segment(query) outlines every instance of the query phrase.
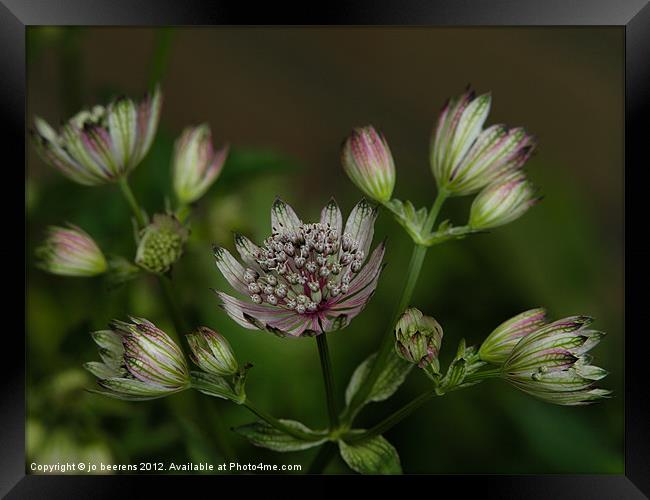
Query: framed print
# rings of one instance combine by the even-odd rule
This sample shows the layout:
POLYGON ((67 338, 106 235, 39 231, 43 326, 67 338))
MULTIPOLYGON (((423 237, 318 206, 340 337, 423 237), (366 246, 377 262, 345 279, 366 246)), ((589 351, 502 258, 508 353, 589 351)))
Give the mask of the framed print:
POLYGON ((401 2, 357 2, 344 8, 298 9, 284 15, 216 2, 3 1, 0 7, 6 147, 25 168, 24 224, 25 302, 24 356, 8 355, 3 397, 2 491, 9 498, 74 498, 144 492, 150 476, 180 479, 201 476, 262 486, 267 481, 336 484, 340 481, 420 481, 497 498, 644 498, 650 493, 644 336, 646 259, 639 229, 645 225, 645 118, 647 109, 650 6, 645 2, 401 2))

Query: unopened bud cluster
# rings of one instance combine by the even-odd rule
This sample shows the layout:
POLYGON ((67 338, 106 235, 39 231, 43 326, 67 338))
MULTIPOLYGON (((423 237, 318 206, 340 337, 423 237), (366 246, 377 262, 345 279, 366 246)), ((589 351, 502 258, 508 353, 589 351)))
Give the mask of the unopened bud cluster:
POLYGON ((405 360, 416 365, 429 373, 438 374, 440 370, 438 357, 442 341, 443 333, 442 327, 434 318, 424 315, 418 309, 408 308, 399 320, 395 329, 395 347, 397 354, 405 360))
POLYGON ((163 274, 170 270, 172 265, 179 259, 182 254, 184 245, 189 234, 188 230, 174 216, 163 214, 155 214, 152 223, 143 230, 137 251, 135 261, 139 266, 152 273, 163 274))

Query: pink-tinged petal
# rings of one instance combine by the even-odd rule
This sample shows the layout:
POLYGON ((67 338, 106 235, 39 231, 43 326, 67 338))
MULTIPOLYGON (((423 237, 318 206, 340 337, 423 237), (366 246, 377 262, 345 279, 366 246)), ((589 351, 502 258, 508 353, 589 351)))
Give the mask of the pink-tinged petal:
POLYGON ((256 260, 256 258, 260 251, 260 247, 258 246, 246 237, 237 233, 234 235, 235 247, 240 255, 244 263, 258 272, 262 271, 261 270, 256 260))
POLYGON ((489 112, 491 104, 491 97, 489 93, 477 97, 471 101, 463 111, 451 141, 451 160, 454 164, 462 158, 472 145, 480 133, 489 112))
POLYGON ((568 350, 561 348, 550 348, 533 351, 527 351, 510 357, 504 365, 503 370, 506 373, 520 373, 527 374, 532 373, 542 367, 547 371, 555 371, 570 368, 579 358, 568 350))
POLYGON ((78 183, 87 186, 93 186, 105 182, 105 179, 98 175, 92 170, 83 165, 74 157, 69 152, 62 148, 54 141, 49 140, 39 134, 35 133, 34 139, 36 144, 36 149, 43 160, 59 170, 66 176, 78 183))
POLYGON ((218 267, 224 277, 233 288, 242 294, 249 295, 247 283, 243 280, 244 269, 241 265, 226 249, 215 246, 213 249, 217 267, 218 267))
POLYGON ((284 334, 295 336, 302 334, 308 326, 312 324, 312 319, 304 315, 299 315, 295 312, 277 307, 253 304, 239 300, 222 292, 217 292, 217 296, 221 299, 223 308, 230 317, 241 326, 248 329, 267 329, 277 334, 284 334))
POLYGON ((341 236, 342 226, 343 228, 342 219, 342 215, 340 210, 334 198, 331 198, 327 205, 322 209, 321 214, 320 222, 323 224, 329 224, 332 228, 336 230, 337 235, 341 236))
POLYGON ((108 119, 108 130, 111 138, 112 152, 116 162, 121 171, 127 170, 140 159, 135 157, 136 149, 138 142, 138 115, 135 103, 127 98, 121 98, 111 103, 108 107, 107 117, 108 119))
POLYGON ((104 128, 97 126, 87 126, 80 133, 81 138, 86 150, 95 162, 107 176, 115 176, 119 175, 119 169, 114 163, 112 155, 112 147, 110 135, 104 128))
POLYGON ((451 146, 451 141, 455 130, 461 117, 463 112, 469 103, 474 97, 474 92, 468 89, 462 96, 448 100, 441 113, 438 121, 434 137, 434 141, 432 155, 433 168, 437 178, 442 178, 445 170, 448 168, 451 146))
POLYGON ((159 121, 161 108, 163 99, 158 85, 157 84, 152 95, 147 95, 144 100, 140 105, 138 111, 138 148, 137 152, 138 160, 141 160, 148 151, 152 143, 156 133, 159 121))
MULTIPOLYGON (((462 184, 462 179, 469 179, 475 177, 478 173, 490 170, 492 179, 504 171, 504 168, 509 168, 509 163, 521 155, 522 150, 529 151, 533 144, 533 138, 522 128, 516 128, 508 130, 502 125, 494 125, 485 130, 478 139, 461 163, 454 170, 462 172, 461 177, 457 182, 462 184)), ((456 177, 454 172, 452 178, 456 177)))
POLYGON ((350 235, 359 245, 359 249, 363 251, 364 255, 367 255, 371 244, 374 232, 374 225, 377 215, 377 209, 373 207, 364 199, 355 206, 347 220, 345 227, 344 232, 350 235))
POLYGON ((292 207, 287 204, 279 198, 276 198, 272 206, 271 213, 271 224, 273 233, 283 233, 297 231, 302 223, 298 216, 296 214, 292 207))
POLYGON ((127 378, 111 378, 109 379, 99 380, 98 383, 100 386, 113 391, 119 395, 124 394, 136 397, 140 396, 144 399, 151 399, 164 396, 179 390, 177 389, 170 389, 166 387, 156 385, 148 382, 127 378))
POLYGON ((357 292, 362 290, 372 283, 376 281, 382 269, 382 262, 385 251, 385 243, 381 242, 373 252, 367 263, 362 268, 358 274, 351 281, 349 290, 345 297, 351 296, 357 292))

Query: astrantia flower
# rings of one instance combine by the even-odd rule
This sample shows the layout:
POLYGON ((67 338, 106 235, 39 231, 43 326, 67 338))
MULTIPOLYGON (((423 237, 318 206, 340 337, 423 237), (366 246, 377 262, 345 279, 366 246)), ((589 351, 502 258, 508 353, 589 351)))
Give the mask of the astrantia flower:
POLYGON ((107 269, 107 262, 103 254, 95 242, 88 234, 78 227, 69 224, 69 228, 55 227, 49 227, 46 240, 42 246, 36 250, 36 255, 39 260, 38 265, 43 269, 54 274, 79 277, 89 277, 104 273, 107 269))
POLYGON ((608 373, 601 368, 591 365, 591 356, 585 354, 598 343, 604 334, 587 328, 592 319, 584 316, 575 316, 553 322, 530 333, 517 343, 502 368, 502 376, 516 387, 544 401, 562 405, 580 405, 606 397, 611 392, 593 387, 595 382, 605 377, 608 373))
POLYGON ((92 333, 93 338, 98 345, 102 362, 89 362, 83 366, 97 377, 99 385, 105 389, 100 393, 121 399, 144 400, 161 397, 187 389, 190 385, 190 377, 186 363, 181 350, 167 334, 145 319, 131 317, 131 324, 115 320, 111 325, 111 329, 92 333))
POLYGON ((503 363, 510 355, 515 345, 525 336, 540 328, 545 322, 545 317, 546 311, 542 308, 536 308, 524 312, 504 322, 494 329, 482 344, 479 350, 480 359, 492 363, 503 363))
POLYGON ((173 185, 176 196, 181 203, 186 204, 192 203, 204 195, 220 173, 228 152, 228 145, 216 151, 213 148, 210 128, 206 123, 197 127, 186 128, 175 144, 173 163, 173 185))
POLYGON ((389 201, 391 197, 395 183, 395 168, 391 152, 384 137, 371 126, 355 129, 344 144, 342 151, 342 163, 344 169, 355 185, 369 197, 381 203, 389 201))
POLYGON ((474 229, 485 229, 492 228, 506 224, 522 216, 530 207, 539 202, 541 198, 535 196, 535 189, 522 171, 515 171, 502 177, 483 189, 473 201, 470 212, 469 225, 474 229))
POLYGON ((271 214, 272 234, 260 248, 243 236, 237 235, 235 239, 236 247, 247 267, 243 266, 224 248, 215 248, 216 265, 233 288, 250 299, 240 300, 221 292, 217 293, 227 314, 240 325, 249 329, 266 329, 282 336, 316 335, 342 328, 361 312, 374 292, 381 269, 385 246, 383 242, 376 248, 365 263, 373 236, 376 210, 363 200, 356 205, 343 228, 341 211, 333 199, 322 209, 320 222, 304 224, 289 205, 278 199, 273 204, 271 214))
POLYGON ((189 344, 192 351, 191 357, 193 362, 206 372, 221 376, 234 375, 238 370, 238 364, 231 347, 227 340, 220 334, 206 327, 200 327, 197 331, 186 335, 189 344))
POLYGON ((150 148, 157 129, 162 98, 157 87, 152 95, 147 94, 141 102, 137 103, 130 99, 122 97, 110 103, 107 107, 97 106, 80 112, 63 125, 58 133, 45 121, 37 117, 33 134, 38 151, 42 158, 72 180, 81 184, 91 186, 114 182, 124 177, 139 164, 150 148))
POLYGON ((141 235, 135 259, 136 264, 152 273, 163 274, 170 270, 172 266, 182 255, 184 245, 189 235, 189 231, 173 215, 161 214, 155 214, 151 223, 143 229, 141 235))
POLYGON ((534 146, 534 139, 521 128, 508 129, 505 125, 494 125, 483 130, 483 125, 489 112, 491 101, 490 93, 474 98, 474 92, 468 91, 462 95, 447 102, 442 111, 432 138, 431 157, 431 167, 439 188, 457 196, 470 194, 493 182, 507 171, 520 169, 528 158, 534 146))
POLYGON ((439 364, 438 357, 443 335, 442 327, 434 318, 424 315, 417 308, 408 308, 399 320, 395 328, 396 343, 395 348, 398 355, 405 360, 424 369, 431 367, 434 373, 439 373, 439 364))

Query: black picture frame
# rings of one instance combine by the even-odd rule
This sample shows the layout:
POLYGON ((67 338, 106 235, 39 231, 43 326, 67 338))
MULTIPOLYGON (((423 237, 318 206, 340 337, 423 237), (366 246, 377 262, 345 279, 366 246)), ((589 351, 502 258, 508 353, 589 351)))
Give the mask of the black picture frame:
MULTIPOLYGON (((276 5, 216 2, 204 0, 0 0, 0 95, 4 117, 3 150, 24 165, 26 143, 25 102, 26 90, 25 41, 26 27, 34 25, 108 25, 141 26, 172 25, 408 25, 433 26, 615 26, 625 30, 625 289, 626 296, 625 389, 625 475, 456 476, 372 478, 372 485, 415 480, 423 484, 416 486, 431 495, 450 490, 469 495, 475 492, 490 498, 617 498, 646 498, 650 493, 650 432, 648 410, 650 406, 645 375, 645 337, 649 336, 643 321, 647 315, 644 295, 648 261, 641 231, 647 224, 643 193, 649 169, 645 151, 650 81, 650 7, 648 0, 547 0, 543 2, 532 0, 412 0, 388 3, 375 0, 356 1, 341 7, 327 3, 292 5, 283 10, 276 5)), ((8 498, 80 498, 123 495, 133 496, 147 491, 161 476, 41 476, 25 474, 25 357, 8 354, 3 357, 2 395, 0 402, 0 493, 8 498)), ((330 488, 322 478, 291 476, 293 491, 308 487, 307 483, 316 478, 330 488)), ((247 488, 263 481, 276 482, 282 478, 271 476, 246 476, 247 488)), ((232 487, 235 477, 219 477, 222 486, 232 487)), ((355 477, 347 479, 366 487, 370 484, 367 478, 355 477)), ((189 477, 173 477, 184 482, 189 477)))

